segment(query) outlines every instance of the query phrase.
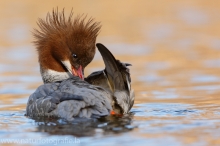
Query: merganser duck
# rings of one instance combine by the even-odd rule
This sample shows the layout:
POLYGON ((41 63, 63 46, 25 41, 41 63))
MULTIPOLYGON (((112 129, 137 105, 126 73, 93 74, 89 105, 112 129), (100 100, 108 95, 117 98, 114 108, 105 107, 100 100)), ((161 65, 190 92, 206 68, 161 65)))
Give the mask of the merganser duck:
POLYGON ((96 45, 103 58, 105 65, 105 69, 102 71, 98 71, 93 73, 86 78, 84 78, 84 68, 93 60, 95 53, 95 42, 101 26, 91 18, 86 22, 85 17, 81 17, 79 16, 72 20, 72 11, 67 19, 65 18, 64 11, 60 12, 57 10, 53 10, 52 13, 47 15, 46 20, 39 19, 38 24, 40 30, 35 29, 34 36, 36 39, 35 43, 38 53, 40 67, 40 71, 44 84, 37 88, 37 90, 29 97, 26 109, 26 115, 30 117, 56 117, 63 118, 71 122, 76 117, 86 117, 86 118, 106 116, 112 114, 124 114, 129 112, 134 102, 134 94, 130 84, 131 80, 129 70, 127 67, 131 64, 122 63, 114 57, 108 49, 104 45, 100 44, 96 45))

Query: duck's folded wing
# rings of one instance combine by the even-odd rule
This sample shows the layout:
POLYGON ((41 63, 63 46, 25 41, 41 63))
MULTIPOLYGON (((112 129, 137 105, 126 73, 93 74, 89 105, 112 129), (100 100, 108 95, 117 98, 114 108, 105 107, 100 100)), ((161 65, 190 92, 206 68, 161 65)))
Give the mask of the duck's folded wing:
MULTIPOLYGON (((123 63, 118 60, 117 59, 117 63, 120 68, 120 71, 125 85, 127 85, 123 88, 127 90, 120 90, 120 88, 118 88, 115 92, 112 86, 110 85, 107 74, 108 74, 106 70, 98 71, 92 73, 86 78, 84 79, 88 82, 93 85, 100 86, 107 90, 110 93, 116 97, 115 99, 116 103, 117 104, 121 106, 119 108, 123 109, 124 114, 125 113, 129 112, 132 107, 134 103, 134 99, 135 95, 134 94, 134 90, 132 89, 130 84, 131 82, 130 74, 129 69, 130 68, 126 67, 131 65, 127 63, 123 63)), ((116 77, 119 78, 121 77, 116 77)), ((117 108, 116 106, 115 108, 117 108)))
POLYGON ((134 103, 134 100, 135 96, 134 91, 131 87, 131 84, 130 69, 127 67, 132 65, 128 63, 124 63, 119 60, 116 60, 116 62, 122 76, 123 81, 125 90, 126 91, 128 92, 120 92, 120 90, 118 89, 115 91, 114 96, 116 97, 117 103, 123 107, 125 113, 129 112, 132 107, 134 103))
POLYGON ((85 81, 86 81, 91 84, 94 85, 99 86, 103 88, 109 92, 110 93, 112 93, 112 90, 110 85, 108 81, 107 74, 106 76, 105 70, 100 70, 102 71, 98 71, 91 73, 86 79, 85 77, 85 81))
POLYGON ((111 104, 111 95, 103 89, 99 87, 91 85, 86 82, 79 79, 71 79, 73 78, 60 82, 62 83, 51 83, 40 86, 29 98, 27 106, 27 116, 52 116, 64 118, 71 121, 75 117, 87 117, 87 118, 95 116, 96 117, 108 115, 112 109, 111 104), (56 90, 48 89, 53 86, 56 84, 57 86, 56 90))
POLYGON ((131 81, 130 74, 128 66, 132 65, 131 64, 125 63, 120 62, 120 61, 115 59, 115 58, 111 53, 105 46, 101 44, 97 44, 98 49, 102 56, 105 64, 105 70, 101 71, 95 72, 88 76, 86 79, 89 83, 103 87, 108 90, 114 95, 115 104, 114 111, 116 107, 117 108, 120 108, 121 112, 125 113, 129 112, 134 102, 134 92, 131 88, 131 84, 130 86, 131 81))

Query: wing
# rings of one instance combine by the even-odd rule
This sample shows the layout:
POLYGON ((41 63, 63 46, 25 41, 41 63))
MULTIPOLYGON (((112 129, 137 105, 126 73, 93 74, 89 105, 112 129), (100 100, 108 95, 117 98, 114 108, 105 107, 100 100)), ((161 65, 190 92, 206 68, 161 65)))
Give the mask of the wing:
POLYGON ((100 86, 111 92, 114 95, 115 99, 114 97, 115 104, 113 104, 113 109, 119 113, 125 113, 129 112, 134 102, 134 93, 130 86, 131 81, 129 69, 130 68, 126 67, 131 65, 127 63, 123 63, 118 60, 116 60, 114 56, 112 54, 105 46, 101 44, 97 44, 98 49, 102 56, 105 64, 105 70, 101 71, 95 72, 88 76, 86 79, 89 83, 100 86))

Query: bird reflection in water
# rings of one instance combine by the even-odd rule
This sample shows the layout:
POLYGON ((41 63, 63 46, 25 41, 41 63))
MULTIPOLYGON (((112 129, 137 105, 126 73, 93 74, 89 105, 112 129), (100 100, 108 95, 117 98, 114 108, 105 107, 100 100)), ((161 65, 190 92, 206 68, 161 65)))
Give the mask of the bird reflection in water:
POLYGON ((112 133, 116 133, 127 132, 132 130, 137 127, 131 123, 134 115, 134 113, 129 113, 122 116, 112 116, 102 117, 98 119, 93 118, 89 119, 83 118, 76 118, 73 122, 69 122, 64 119, 54 119, 56 118, 51 119, 45 118, 41 118, 35 119, 35 123, 37 126, 37 131, 41 132, 45 132, 52 135, 73 135, 79 137, 89 136, 93 136, 97 134, 98 133, 96 132, 101 130, 104 135, 112 133))

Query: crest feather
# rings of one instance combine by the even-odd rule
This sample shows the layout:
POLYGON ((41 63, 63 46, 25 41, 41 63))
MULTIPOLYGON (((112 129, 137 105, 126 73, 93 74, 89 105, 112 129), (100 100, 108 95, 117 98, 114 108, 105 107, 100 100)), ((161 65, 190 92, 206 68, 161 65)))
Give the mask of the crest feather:
POLYGON ((93 18, 89 18, 87 21, 87 15, 79 15, 75 18, 73 18, 73 13, 72 9, 67 19, 64 12, 64 8, 61 12, 59 12, 57 7, 57 9, 53 9, 52 13, 48 13, 45 20, 40 18, 38 20, 37 25, 38 25, 40 29, 34 29, 33 35, 35 39, 34 43, 37 47, 38 50, 44 46, 46 42, 50 41, 51 42, 55 42, 59 38, 63 39, 67 41, 78 41, 76 40, 81 41, 85 40, 88 43, 94 43, 99 32, 101 27, 100 22, 95 22, 93 18))

